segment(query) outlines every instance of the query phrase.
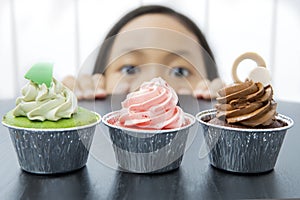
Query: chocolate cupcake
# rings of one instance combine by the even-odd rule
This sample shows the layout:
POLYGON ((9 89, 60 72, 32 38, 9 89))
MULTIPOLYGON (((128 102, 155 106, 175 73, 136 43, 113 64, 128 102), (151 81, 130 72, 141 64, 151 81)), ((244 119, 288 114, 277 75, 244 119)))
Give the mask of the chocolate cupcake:
POLYGON ((216 109, 203 111, 197 114, 197 119, 203 127, 205 140, 209 151, 209 156, 210 162, 214 167, 233 172, 246 173, 259 173, 269 171, 274 168, 279 152, 287 130, 292 127, 293 123, 292 119, 283 115, 277 113, 276 108, 277 104, 273 98, 273 90, 270 84, 270 77, 263 60, 260 56, 254 53, 247 53, 240 56, 235 62, 233 68, 233 77, 235 84, 221 89, 218 93, 217 103, 215 106, 216 109), (236 70, 239 63, 245 59, 253 59, 259 66, 251 72, 245 82, 241 82, 236 75, 236 70))

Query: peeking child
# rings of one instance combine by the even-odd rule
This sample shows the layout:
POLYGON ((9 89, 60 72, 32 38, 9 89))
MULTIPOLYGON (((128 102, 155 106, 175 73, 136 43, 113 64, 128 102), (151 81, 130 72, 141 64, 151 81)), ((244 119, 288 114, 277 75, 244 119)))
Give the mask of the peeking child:
POLYGON ((213 54, 204 36, 195 23, 185 16, 169 8, 161 6, 142 6, 130 12, 120 19, 110 30, 100 48, 94 69, 92 75, 83 74, 76 78, 72 76, 68 76, 64 78, 63 83, 70 88, 75 88, 78 99, 103 98, 108 94, 117 93, 127 93, 136 90, 142 82, 150 80, 155 77, 161 77, 173 87, 178 94, 188 94, 193 95, 198 98, 210 99, 216 97, 216 91, 222 87, 223 83, 219 78, 213 54))

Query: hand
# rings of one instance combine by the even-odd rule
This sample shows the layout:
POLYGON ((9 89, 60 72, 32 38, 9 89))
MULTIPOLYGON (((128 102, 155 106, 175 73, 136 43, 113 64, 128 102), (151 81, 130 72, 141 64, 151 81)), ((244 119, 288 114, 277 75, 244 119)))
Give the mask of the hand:
POLYGON ((219 90, 225 86, 224 82, 219 78, 217 78, 212 81, 210 81, 207 79, 205 79, 201 81, 197 84, 196 88, 193 92, 193 94, 196 98, 203 99, 207 99, 207 100, 216 98, 219 95, 217 94, 218 90, 219 90))
POLYGON ((100 99, 105 98, 107 94, 104 88, 104 82, 105 84, 104 76, 101 74, 96 74, 92 75, 84 74, 85 75, 80 75, 77 79, 73 76, 68 76, 64 78, 62 82, 65 86, 74 91, 76 96, 77 96, 78 100, 85 99, 93 99, 95 98, 100 99))

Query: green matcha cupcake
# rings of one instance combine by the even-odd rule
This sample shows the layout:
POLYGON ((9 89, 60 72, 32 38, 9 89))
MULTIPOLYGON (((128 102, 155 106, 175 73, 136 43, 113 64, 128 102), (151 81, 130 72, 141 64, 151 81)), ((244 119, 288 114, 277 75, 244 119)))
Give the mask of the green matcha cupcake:
POLYGON ((15 148, 20 166, 25 171, 38 174, 52 174, 70 172, 82 168, 86 164, 96 125, 100 122, 100 117, 98 114, 77 106, 77 100, 73 92, 52 77, 53 68, 51 63, 37 63, 26 73, 25 78, 29 80, 28 84, 22 88, 22 96, 16 99, 16 107, 3 117, 2 124, 8 128, 12 142, 15 148))

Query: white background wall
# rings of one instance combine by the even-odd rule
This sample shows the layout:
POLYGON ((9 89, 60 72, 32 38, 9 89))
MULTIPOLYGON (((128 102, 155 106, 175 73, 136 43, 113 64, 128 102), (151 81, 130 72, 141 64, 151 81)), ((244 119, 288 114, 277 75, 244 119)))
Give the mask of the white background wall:
MULTIPOLYGON (((79 67, 86 58, 100 43, 110 27, 126 12, 141 5, 158 4, 169 6, 185 14, 196 22, 205 34, 214 52, 221 76, 227 83, 231 83, 231 66, 235 58, 246 51, 254 51, 263 56, 272 74, 275 93, 275 99, 294 101, 300 102, 300 81, 298 70, 300 66, 300 11, 300 0, 294 0, 183 0, 98 0, 0 0, 0 99, 7 98, 13 98, 19 94, 20 89, 25 82, 23 75, 33 63, 41 61, 51 61, 55 63, 54 75, 59 79, 69 74, 75 75, 79 67)), ((255 63, 249 62, 243 62, 239 72, 243 77, 243 72, 249 70, 249 65, 253 67, 255 63)))

